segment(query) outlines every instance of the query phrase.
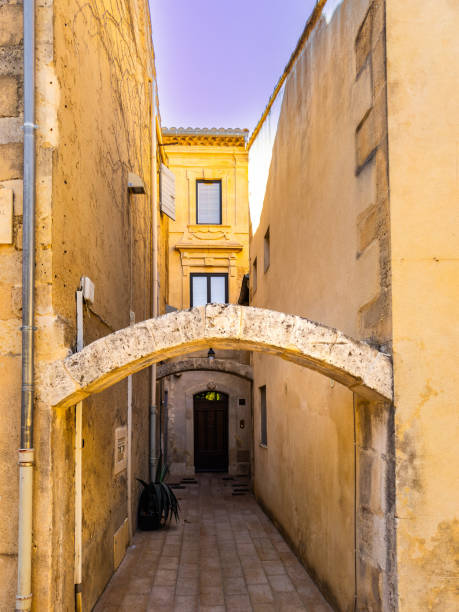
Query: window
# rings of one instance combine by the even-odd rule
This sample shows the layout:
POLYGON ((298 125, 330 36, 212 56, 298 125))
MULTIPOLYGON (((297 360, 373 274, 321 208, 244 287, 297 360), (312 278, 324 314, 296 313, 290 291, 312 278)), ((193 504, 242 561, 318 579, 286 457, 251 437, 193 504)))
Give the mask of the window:
POLYGON ((222 203, 221 180, 196 180, 196 220, 197 224, 212 224, 216 225, 222 224, 222 203))
POLYGON ((264 237, 264 273, 265 271, 265 274, 269 267, 270 263, 270 231, 269 226, 264 237))
POLYGON ((204 274, 198 273, 190 275, 190 303, 191 307, 203 305, 210 303, 228 303, 228 274, 204 274))
POLYGON ((266 390, 266 386, 262 386, 259 388, 260 396, 260 444, 267 447, 267 413, 266 390))
POLYGON ((253 261, 252 268, 252 295, 256 292, 257 288, 257 259, 256 257, 253 261))

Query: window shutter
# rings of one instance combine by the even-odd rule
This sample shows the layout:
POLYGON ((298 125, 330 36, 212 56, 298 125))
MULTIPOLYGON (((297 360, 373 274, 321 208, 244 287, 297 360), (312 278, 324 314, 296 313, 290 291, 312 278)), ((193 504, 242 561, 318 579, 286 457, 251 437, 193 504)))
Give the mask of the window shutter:
POLYGON ((168 167, 161 163, 160 178, 160 205, 161 211, 175 221, 175 175, 168 167))
POLYGON ((197 180, 197 224, 221 224, 221 181, 203 181, 197 180))

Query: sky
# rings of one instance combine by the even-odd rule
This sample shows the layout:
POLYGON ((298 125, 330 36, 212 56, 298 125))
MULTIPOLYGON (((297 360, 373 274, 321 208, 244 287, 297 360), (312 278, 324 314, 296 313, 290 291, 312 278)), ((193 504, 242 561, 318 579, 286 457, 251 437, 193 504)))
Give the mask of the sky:
POLYGON ((204 127, 247 128, 251 131, 255 127, 313 9, 316 0, 149 0, 151 13, 162 125, 166 127, 204 127))

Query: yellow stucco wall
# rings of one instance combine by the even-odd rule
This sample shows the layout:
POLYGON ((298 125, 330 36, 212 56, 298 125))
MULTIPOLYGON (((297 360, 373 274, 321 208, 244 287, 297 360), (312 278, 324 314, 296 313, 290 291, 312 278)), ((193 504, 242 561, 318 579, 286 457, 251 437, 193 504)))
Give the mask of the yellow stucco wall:
MULTIPOLYGON (((151 316, 152 153, 151 144, 154 69, 148 3, 143 1, 113 3, 97 0, 83 4, 58 0, 36 4, 37 159, 36 286, 36 371, 75 349, 75 293, 82 275, 88 275, 95 283, 95 304, 84 309, 85 344, 129 323, 131 310, 138 321, 151 316), (128 196, 127 177, 129 170, 143 177, 147 195, 128 196)), ((0 97, 0 117, 7 112, 10 126, 0 125, 2 143, 7 133, 12 138, 0 151, 0 188, 14 190, 14 244, 0 246, 0 320, 2 393, 0 405, 0 609, 14 609, 17 541, 17 449, 19 445, 20 401, 20 359, 22 186, 21 85, 22 6, 12 3, 0 6, 2 60, 0 64, 0 78, 6 76, 9 95, 0 97), (4 26, 11 35, 3 37, 4 26)), ((33 585, 35 610, 66 610, 74 607, 74 534, 73 530, 74 410, 52 412, 39 398, 35 408, 35 433, 36 463, 34 484, 33 585)), ((113 572, 113 536, 127 515, 126 471, 114 477, 114 429, 126 423, 128 385, 124 382, 84 403, 83 410, 83 606, 90 609, 113 572)), ((133 377, 133 477, 148 477, 149 372, 145 371, 133 377)), ((135 521, 138 486, 134 485, 132 509, 135 521)))
MULTIPOLYGON (((343 1, 329 22, 322 16, 285 82, 260 221, 251 242, 251 304, 305 316, 337 328, 354 337, 390 347, 391 334, 388 241, 387 224, 387 187, 386 174, 384 48, 380 49, 385 21, 382 2, 343 1), (269 227, 271 265, 264 271, 264 237, 269 227), (255 292, 253 261, 257 260, 257 286, 255 292)), ((389 469, 383 456, 389 440, 385 430, 372 437, 364 431, 373 407, 359 408, 350 391, 323 377, 270 356, 254 354, 254 419, 255 489, 257 496, 284 531, 327 597, 340 610, 354 610, 354 589, 358 589, 360 609, 391 609, 381 603, 390 587, 385 556, 385 517, 391 511, 382 498, 389 469), (267 398, 268 445, 260 446, 260 390, 266 384, 267 398), (354 553, 355 543, 359 551, 357 562, 354 553)), ((251 168, 263 152, 255 146, 265 138, 262 128, 249 155, 249 175, 257 179, 251 168)), ((389 419, 387 408, 378 412, 381 423, 389 419)), ((276 119, 268 117, 270 128, 276 130, 276 119)))
POLYGON ((423 4, 409 0, 403 3, 387 0, 387 48, 393 297, 393 329, 397 472, 397 544, 400 611, 434 610, 444 612, 457 610, 457 553, 459 549, 457 468, 458 462, 458 384, 459 302, 458 229, 459 193, 458 189, 459 95, 457 84, 459 80, 459 10, 456 2, 447 0, 423 4))
POLYGON ((228 273, 228 283, 229 302, 237 303, 243 275, 248 272, 249 215, 248 210, 247 171, 247 153, 244 146, 204 145, 180 145, 165 146, 170 168, 174 173, 176 180, 176 221, 169 221, 168 254, 168 304, 179 309, 190 307, 190 273, 228 273), (196 225, 196 179, 222 179, 222 225, 196 225))

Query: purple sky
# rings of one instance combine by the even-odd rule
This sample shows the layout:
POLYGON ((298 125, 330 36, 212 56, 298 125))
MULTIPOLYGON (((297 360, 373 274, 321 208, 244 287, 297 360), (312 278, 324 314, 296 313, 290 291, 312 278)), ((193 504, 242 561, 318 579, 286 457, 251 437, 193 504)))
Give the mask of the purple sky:
POLYGON ((290 56, 314 6, 316 0, 150 0, 162 123, 166 127, 227 127, 254 128, 290 56))

